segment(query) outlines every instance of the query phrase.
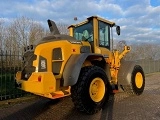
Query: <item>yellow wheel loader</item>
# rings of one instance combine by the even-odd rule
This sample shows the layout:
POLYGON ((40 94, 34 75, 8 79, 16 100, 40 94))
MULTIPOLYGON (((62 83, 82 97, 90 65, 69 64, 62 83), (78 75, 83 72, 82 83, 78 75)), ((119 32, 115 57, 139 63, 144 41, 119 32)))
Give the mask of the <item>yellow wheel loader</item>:
POLYGON ((32 45, 25 47, 25 52, 23 57, 24 67, 22 71, 17 72, 16 77, 16 84, 19 89, 42 96, 52 99, 55 99, 71 95, 73 103, 77 109, 84 112, 88 114, 93 114, 99 111, 108 99, 110 94, 114 90, 121 89, 129 94, 138 95, 142 94, 145 84, 145 76, 142 67, 134 62, 124 61, 126 60, 121 59, 132 49, 128 46, 124 46, 124 49, 121 53, 117 50, 111 50, 113 37, 112 39, 113 34, 112 29, 115 27, 118 35, 120 35, 120 27, 113 22, 104 19, 97 16, 91 16, 82 22, 68 27, 70 35, 64 35, 60 34, 54 21, 48 20, 48 23, 51 33, 47 36, 42 39, 37 41, 32 45))

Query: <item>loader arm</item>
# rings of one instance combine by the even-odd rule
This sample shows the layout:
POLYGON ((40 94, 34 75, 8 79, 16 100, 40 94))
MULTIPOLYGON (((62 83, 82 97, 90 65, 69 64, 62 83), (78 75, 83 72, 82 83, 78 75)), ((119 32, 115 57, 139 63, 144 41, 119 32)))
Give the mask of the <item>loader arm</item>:
POLYGON ((117 84, 118 82, 118 72, 121 65, 121 59, 132 49, 128 46, 124 46, 124 49, 120 54, 118 50, 114 50, 112 54, 111 54, 107 60, 107 61, 110 65, 111 76, 112 80, 110 81, 112 85, 113 84, 117 84))

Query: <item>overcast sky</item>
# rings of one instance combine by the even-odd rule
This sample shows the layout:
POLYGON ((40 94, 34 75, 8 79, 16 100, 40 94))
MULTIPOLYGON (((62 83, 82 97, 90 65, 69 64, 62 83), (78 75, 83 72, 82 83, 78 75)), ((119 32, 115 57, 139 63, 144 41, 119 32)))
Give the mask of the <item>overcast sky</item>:
POLYGON ((45 27, 46 24, 47 26, 46 20, 49 19, 56 20, 54 21, 69 24, 75 23, 76 22, 72 19, 76 16, 78 18, 78 22, 79 21, 85 20, 87 16, 88 17, 93 15, 97 15, 102 17, 106 19, 114 21, 117 24, 121 26, 121 35, 120 37, 116 37, 116 39, 121 40, 126 40, 128 43, 133 42, 139 43, 144 42, 159 43, 160 45, 160 0, 0 0, 0 19, 2 19, 7 22, 9 22, 18 17, 25 16, 39 22, 45 27))

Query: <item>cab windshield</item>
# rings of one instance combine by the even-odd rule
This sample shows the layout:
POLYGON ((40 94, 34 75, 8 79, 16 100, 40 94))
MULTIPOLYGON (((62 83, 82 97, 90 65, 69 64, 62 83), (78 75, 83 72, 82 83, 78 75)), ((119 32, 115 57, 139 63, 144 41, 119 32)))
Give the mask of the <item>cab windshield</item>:
POLYGON ((93 41, 93 21, 89 21, 89 22, 80 26, 78 26, 73 29, 74 30, 73 34, 74 32, 73 36, 76 40, 81 41, 85 40, 83 41, 90 41, 88 42, 93 41))

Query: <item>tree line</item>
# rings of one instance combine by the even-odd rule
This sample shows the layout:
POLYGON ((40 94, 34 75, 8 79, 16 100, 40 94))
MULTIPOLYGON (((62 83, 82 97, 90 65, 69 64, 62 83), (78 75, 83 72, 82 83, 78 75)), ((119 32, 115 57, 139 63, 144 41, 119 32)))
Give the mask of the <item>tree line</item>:
MULTIPOLYGON (((124 59, 129 60, 134 60, 132 61, 139 60, 159 60, 160 58, 160 44, 150 43, 142 43, 136 44, 134 43, 130 45, 131 47, 131 51, 126 55, 124 59)), ((116 43, 116 49, 119 49, 117 50, 121 51, 123 50, 123 46, 128 44, 127 43, 125 40, 122 40, 116 43)))
MULTIPOLYGON (((0 20, 0 50, 3 50, 17 51, 21 50, 26 46, 33 44, 34 41, 42 38, 48 34, 50 33, 49 29, 45 29, 40 23, 29 18, 23 16, 18 18, 17 18, 12 21, 11 22, 10 24, 5 26, 5 21, 0 20)), ((67 27, 68 25, 60 23, 58 23, 58 28, 62 34, 67 34, 67 27)), ((47 25, 47 22, 46 23, 47 25)))

